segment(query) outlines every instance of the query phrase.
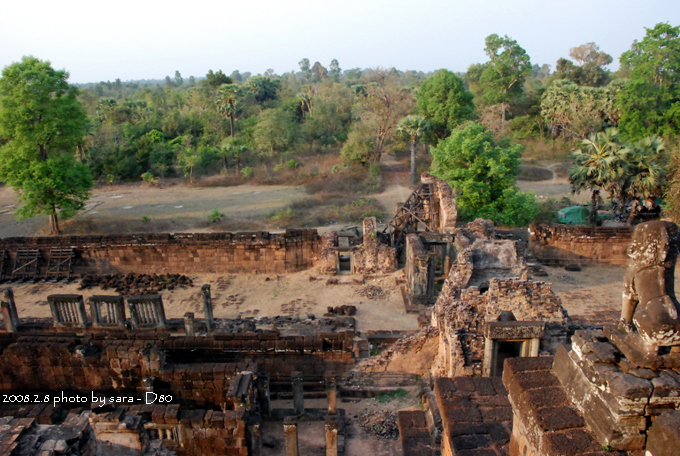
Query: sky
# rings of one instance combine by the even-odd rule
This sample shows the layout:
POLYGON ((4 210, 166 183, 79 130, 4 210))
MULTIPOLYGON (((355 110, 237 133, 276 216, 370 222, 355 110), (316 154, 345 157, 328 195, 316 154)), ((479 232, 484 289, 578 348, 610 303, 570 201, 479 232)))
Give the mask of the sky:
POLYGON ((335 58, 342 68, 395 67, 401 70, 431 71, 442 68, 464 72, 472 64, 486 61, 483 39, 491 34, 507 35, 518 42, 531 57, 532 63, 555 65, 558 58, 568 56, 569 48, 593 41, 616 60, 609 69, 617 69, 620 54, 629 49, 634 40, 644 39, 645 31, 661 21, 680 26, 680 0, 672 0, 420 0, 266 0, 176 1, 122 0, 107 2, 87 0, 31 1, 5 0, 0 7, 0 68, 29 55, 50 61, 55 68, 69 70, 72 83, 97 82, 103 80, 161 79, 178 71, 184 76, 203 76, 211 69, 229 74, 235 69, 256 74, 271 68, 278 74, 299 69, 298 63, 303 57, 326 66, 335 58))

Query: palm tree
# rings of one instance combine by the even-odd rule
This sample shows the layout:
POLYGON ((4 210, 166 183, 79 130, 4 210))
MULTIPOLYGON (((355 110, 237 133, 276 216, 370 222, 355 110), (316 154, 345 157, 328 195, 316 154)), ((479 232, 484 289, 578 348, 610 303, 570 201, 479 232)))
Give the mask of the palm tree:
POLYGON ((418 139, 430 129, 430 125, 423 116, 416 115, 410 115, 401 119, 398 124, 397 132, 407 135, 411 141, 411 184, 416 184, 416 167, 415 163, 416 159, 416 147, 418 139))
POLYGON ((665 146, 662 138, 653 135, 638 140, 632 145, 628 159, 628 169, 622 191, 622 197, 629 201, 632 200, 631 211, 628 222, 632 224, 638 210, 641 206, 640 199, 653 207, 655 199, 661 196, 666 176, 666 171, 661 154, 665 146))
POLYGON ((234 137, 234 119, 241 109, 240 94, 240 87, 236 84, 223 84, 218 88, 216 101, 218 109, 223 115, 229 118, 230 122, 230 136, 234 137))
POLYGON ((589 219, 590 223, 595 224, 597 216, 599 189, 607 190, 611 195, 617 193, 617 187, 627 172, 626 159, 630 149, 621 146, 619 141, 618 130, 614 128, 610 128, 605 131, 597 133, 582 141, 584 148, 574 151, 573 155, 577 164, 570 169, 570 180, 574 194, 586 189, 591 190, 592 198, 589 219))

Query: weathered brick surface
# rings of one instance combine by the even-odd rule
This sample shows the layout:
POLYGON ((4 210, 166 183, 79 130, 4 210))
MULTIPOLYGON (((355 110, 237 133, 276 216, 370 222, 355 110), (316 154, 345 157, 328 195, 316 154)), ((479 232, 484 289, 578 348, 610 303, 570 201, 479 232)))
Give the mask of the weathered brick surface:
POLYGON ((72 236, 0 239, 0 250, 8 251, 11 262, 19 249, 41 249, 41 254, 46 255, 50 249, 73 248, 75 252, 74 265, 74 274, 95 273, 145 273, 151 266, 156 274, 181 272, 185 274, 198 273, 263 273, 297 271, 311 267, 320 248, 321 238, 314 229, 288 230, 283 235, 264 232, 218 233, 147 234, 108 236, 72 236))
POLYGON ((512 412, 505 388, 499 382, 489 378, 481 378, 463 377, 449 378, 437 377, 434 381, 436 402, 442 418, 443 430, 441 449, 444 456, 463 455, 476 455, 507 456, 512 424, 512 412))
POLYGON ((539 261, 557 264, 577 263, 592 263, 627 264, 628 258, 626 251, 630 243, 633 229, 629 227, 593 227, 566 225, 550 225, 542 224, 530 226, 529 247, 539 261))
POLYGON ((586 427, 583 419, 566 401, 567 394, 549 367, 552 357, 545 357, 539 361, 534 358, 515 358, 506 360, 506 366, 503 373, 503 382, 508 390, 508 397, 513 409, 513 423, 512 440, 509 447, 511 456, 520 455, 532 456, 585 455, 596 454, 602 447, 595 438, 591 430, 586 427))

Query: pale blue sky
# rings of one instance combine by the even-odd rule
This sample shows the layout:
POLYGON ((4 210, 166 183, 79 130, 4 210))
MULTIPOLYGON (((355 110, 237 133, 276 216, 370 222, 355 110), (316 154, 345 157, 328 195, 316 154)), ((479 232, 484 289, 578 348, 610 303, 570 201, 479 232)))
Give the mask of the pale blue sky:
POLYGON ((554 65, 558 57, 568 57, 569 48, 592 41, 614 57, 616 69, 620 54, 645 35, 644 27, 652 27, 660 21, 680 26, 680 0, 572 0, 561 2, 553 0, 338 0, 172 1, 121 0, 105 2, 88 0, 38 1, 5 0, 0 8, 0 68, 29 55, 51 61, 54 67, 71 71, 71 82, 95 82, 100 80, 162 78, 179 70, 185 78, 191 75, 202 76, 210 69, 221 69, 228 74, 235 69, 260 73, 271 67, 279 73, 298 69, 297 63, 303 56, 326 65, 335 57, 343 69, 378 66, 427 71, 443 68, 464 72, 470 64, 485 61, 484 38, 491 33, 510 36, 526 49, 533 63, 554 65))

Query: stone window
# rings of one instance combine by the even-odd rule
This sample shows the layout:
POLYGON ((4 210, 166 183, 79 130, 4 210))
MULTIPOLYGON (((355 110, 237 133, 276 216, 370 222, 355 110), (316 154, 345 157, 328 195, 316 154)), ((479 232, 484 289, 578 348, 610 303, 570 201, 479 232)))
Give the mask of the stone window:
POLYGON ((545 324, 541 322, 499 321, 486 323, 484 328, 485 342, 485 349, 483 365, 483 376, 502 376, 504 359, 516 357, 534 357, 538 355, 540 340, 543 335, 545 324))

